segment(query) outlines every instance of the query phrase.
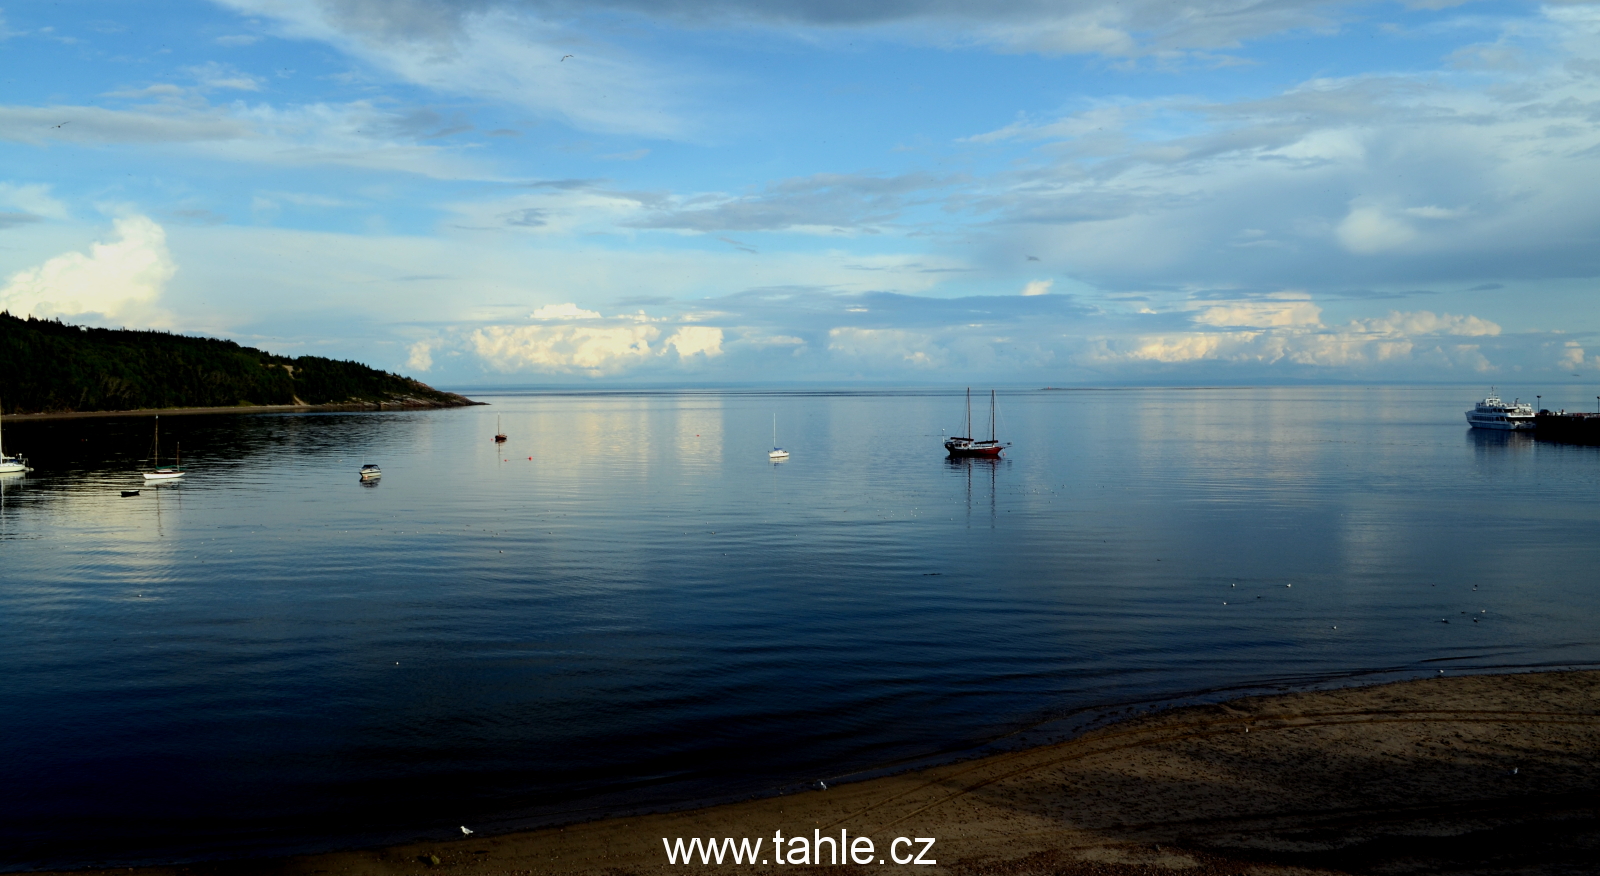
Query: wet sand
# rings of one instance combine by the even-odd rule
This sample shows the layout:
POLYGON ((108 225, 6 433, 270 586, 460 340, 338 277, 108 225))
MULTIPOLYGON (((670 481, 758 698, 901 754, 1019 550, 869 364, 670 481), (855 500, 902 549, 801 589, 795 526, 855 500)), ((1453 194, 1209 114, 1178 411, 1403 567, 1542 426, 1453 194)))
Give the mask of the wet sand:
MULTIPOLYGON (((150 869, 144 874, 391 874, 437 872, 468 874, 747 872, 1064 874, 1557 873, 1600 873, 1600 671, 1436 678, 1361 688, 1245 698, 1214 706, 1184 708, 1116 724, 1062 743, 829 788, 697 810, 596 822, 492 838, 479 835, 375 850, 150 869), (937 838, 925 855, 935 866, 829 865, 830 845, 822 845, 822 865, 669 866, 662 837, 762 837, 761 856, 771 862, 774 830, 784 835, 869 837, 883 859, 896 836, 937 838)), ((894 849, 909 860, 921 845, 894 849)))

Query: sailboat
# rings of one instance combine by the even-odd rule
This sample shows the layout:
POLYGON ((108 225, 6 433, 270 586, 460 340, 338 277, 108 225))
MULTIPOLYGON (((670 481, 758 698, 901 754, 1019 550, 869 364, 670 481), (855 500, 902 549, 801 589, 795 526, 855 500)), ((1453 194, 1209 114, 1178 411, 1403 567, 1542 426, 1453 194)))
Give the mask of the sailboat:
POLYGON ((500 417, 497 414, 497 431, 493 439, 494 443, 499 444, 506 442, 507 438, 501 427, 500 417))
POLYGON ((972 439, 970 387, 966 391, 966 436, 949 438, 944 441, 944 445, 950 457, 968 457, 997 458, 1001 456, 1002 450, 1010 444, 997 441, 995 434, 995 393, 991 389, 991 434, 989 440, 972 439))
POLYGON ((177 456, 177 463, 168 467, 162 467, 159 462, 159 415, 155 419, 154 458, 154 471, 145 472, 143 476, 146 481, 157 481, 178 479, 185 475, 185 471, 181 465, 181 445, 179 445, 177 456))
MULTIPOLYGON (((0 474, 24 473, 30 470, 26 463, 26 460, 19 456, 9 456, 5 454, 3 447, 3 440, 0 440, 0 474)), ((3 420, 3 407, 0 407, 0 420, 3 420)))
POLYGON ((776 429, 776 413, 773 416, 773 448, 769 453, 769 460, 783 460, 788 458, 790 454, 787 450, 777 446, 776 429))

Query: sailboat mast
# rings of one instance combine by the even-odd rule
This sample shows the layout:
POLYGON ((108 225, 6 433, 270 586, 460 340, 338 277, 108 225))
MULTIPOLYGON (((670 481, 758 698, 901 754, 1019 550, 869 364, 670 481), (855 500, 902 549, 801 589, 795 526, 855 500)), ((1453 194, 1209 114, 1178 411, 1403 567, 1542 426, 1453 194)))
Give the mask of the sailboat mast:
POLYGON ((995 390, 991 389, 991 436, 990 441, 992 442, 996 440, 995 424, 995 390))
POLYGON ((970 401, 970 386, 966 391, 966 425, 965 436, 970 439, 972 433, 971 426, 970 401))
POLYGON ((776 415, 774 412, 773 417, 773 445, 775 449, 777 447, 776 436, 776 415))
POLYGON ((154 457, 154 468, 159 469, 159 415, 156 415, 155 420, 154 457))

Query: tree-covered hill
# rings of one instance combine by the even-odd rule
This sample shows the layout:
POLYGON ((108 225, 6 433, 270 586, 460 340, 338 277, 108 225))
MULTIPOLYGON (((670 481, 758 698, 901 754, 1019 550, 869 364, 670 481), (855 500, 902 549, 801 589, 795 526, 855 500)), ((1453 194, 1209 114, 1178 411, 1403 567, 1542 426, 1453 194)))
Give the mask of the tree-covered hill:
POLYGON ((317 405, 376 404, 412 407, 444 407, 474 404, 463 396, 436 390, 415 380, 355 363, 313 356, 283 357, 225 340, 182 336, 158 331, 117 330, 74 326, 51 320, 22 319, 0 311, 0 402, 5 414, 259 405, 317 405))

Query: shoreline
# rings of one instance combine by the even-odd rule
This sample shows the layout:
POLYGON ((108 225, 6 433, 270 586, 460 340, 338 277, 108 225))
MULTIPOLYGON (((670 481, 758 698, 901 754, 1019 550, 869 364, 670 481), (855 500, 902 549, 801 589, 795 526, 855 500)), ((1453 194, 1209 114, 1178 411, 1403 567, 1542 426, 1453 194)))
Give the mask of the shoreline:
POLYGON ((216 414, 298 413, 324 412, 401 411, 446 409, 488 405, 489 403, 467 399, 464 403, 451 404, 424 402, 379 402, 318 405, 262 405, 119 410, 115 411, 82 411, 6 414, 7 421, 35 421, 124 417, 178 416, 216 414))
MULTIPOLYGON (((898 836, 936 838, 926 857, 939 862, 915 873, 1222 874, 1580 872, 1584 862, 1600 859, 1600 669, 1429 678, 1346 688, 1249 696, 1210 705, 1184 707, 1107 724, 1065 741, 775 797, 492 836, 462 836, 455 825, 441 825, 437 840, 284 858, 252 858, 135 869, 146 876, 344 873, 365 876, 449 870, 460 874, 559 873, 625 874, 683 872, 668 863, 662 837, 760 838, 769 862, 773 835, 867 837, 882 854, 898 836)), ((905 871, 828 862, 828 843, 820 843, 821 867, 832 873, 905 871)), ((715 869, 742 872, 796 872, 793 864, 724 865, 715 869)))

